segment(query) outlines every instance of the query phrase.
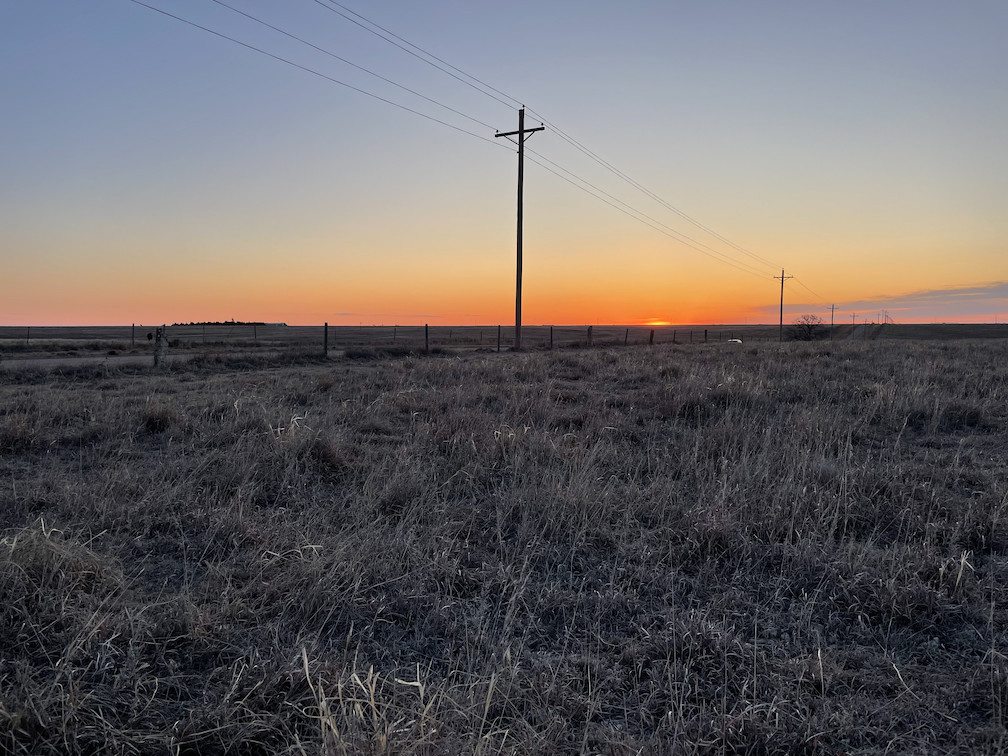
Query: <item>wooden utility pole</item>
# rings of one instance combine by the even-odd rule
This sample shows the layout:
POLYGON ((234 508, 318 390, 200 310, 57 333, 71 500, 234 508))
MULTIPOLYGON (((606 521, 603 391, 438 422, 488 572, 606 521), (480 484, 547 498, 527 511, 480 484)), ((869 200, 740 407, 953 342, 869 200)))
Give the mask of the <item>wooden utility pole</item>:
POLYGON ((785 280, 795 277, 793 275, 785 276, 784 273, 784 269, 782 269, 782 273, 780 277, 773 277, 776 278, 780 278, 781 282, 780 316, 779 338, 779 342, 783 342, 783 311, 784 289, 784 284, 785 280))
POLYGON ((517 137, 518 155, 517 213, 517 263, 516 286, 515 333, 514 349, 521 350, 521 305, 522 271, 523 183, 524 143, 527 136, 535 132, 544 130, 544 126, 526 129, 524 125, 525 110, 523 106, 518 112, 518 130, 509 132, 496 132, 494 137, 517 137))

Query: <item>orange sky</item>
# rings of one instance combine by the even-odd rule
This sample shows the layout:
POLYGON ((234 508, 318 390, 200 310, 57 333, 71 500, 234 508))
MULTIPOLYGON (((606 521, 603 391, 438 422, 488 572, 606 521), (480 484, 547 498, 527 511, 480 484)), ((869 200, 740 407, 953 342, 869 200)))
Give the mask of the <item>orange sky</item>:
MULTIPOLYGON (((1008 138, 1008 51, 999 32, 1008 26, 1008 5, 962 7, 922 0, 912 17, 884 4, 849 12, 845 7, 735 4, 730 14, 706 7, 583 5, 575 21, 558 7, 527 3, 461 16, 444 8, 387 0, 357 10, 529 104, 529 126, 544 112, 548 127, 530 138, 525 174, 524 323, 776 323, 781 267, 798 277, 785 285, 785 320, 810 311, 826 318, 833 303, 839 320, 886 310, 898 321, 986 321, 1008 316, 1008 138), (629 183, 574 144, 568 134, 637 183, 629 183), (537 14, 535 26, 518 23, 522 10, 537 14), (513 38, 519 31, 526 44, 515 60, 513 38)), ((516 106, 468 87, 324 10, 247 0, 246 10, 438 101, 425 101, 218 7, 171 5, 177 12, 330 77, 321 78, 132 4, 89 6, 57 0, 0 10, 0 92, 6 107, 0 160, 0 325, 113 324, 237 319, 297 323, 508 323, 514 320, 515 151, 492 133, 516 128, 516 106), (451 129, 332 82, 333 78, 451 124, 451 129)))

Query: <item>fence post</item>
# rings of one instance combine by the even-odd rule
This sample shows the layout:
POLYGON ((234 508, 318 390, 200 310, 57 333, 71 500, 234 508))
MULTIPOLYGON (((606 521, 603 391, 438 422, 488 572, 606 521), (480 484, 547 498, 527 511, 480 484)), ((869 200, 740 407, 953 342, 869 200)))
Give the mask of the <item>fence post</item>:
POLYGON ((425 352, 429 352, 429 324, 425 324, 425 352))
POLYGON ((587 343, 588 347, 592 347, 593 343, 593 327, 589 324, 587 334, 587 343))
POLYGON ((708 330, 706 329, 704 329, 704 343, 707 343, 708 339, 708 330))
POLYGON ((204 322, 202 325, 202 340, 205 345, 206 342, 206 325, 204 322))
POLYGON ((553 327, 551 324, 550 329, 550 349, 552 350, 554 347, 554 340, 553 327))
POLYGON ((498 325, 497 344, 497 352, 499 353, 501 349, 501 327, 502 326, 498 325))
POLYGON ((653 346, 654 342, 655 329, 651 329, 650 334, 649 341, 649 345, 653 346))
POLYGON ((625 334, 624 342, 624 346, 626 346, 628 342, 629 328, 627 328, 625 334))
POLYGON ((257 326, 255 323, 253 326, 254 343, 258 344, 257 343, 257 326))
POLYGON ((673 344, 677 344, 676 335, 676 329, 674 329, 673 332, 673 344))
POLYGON ((396 340, 397 336, 397 325, 394 325, 393 332, 393 344, 396 340))
POLYGON ((131 348, 136 346, 135 345, 135 324, 134 322, 131 326, 131 348))
POLYGON ((158 367, 167 352, 168 340, 167 336, 166 325, 156 329, 154 356, 154 366, 158 367))
POLYGON ((26 346, 28 346, 30 339, 30 326, 27 326, 26 335, 26 346))
POLYGON ((324 349, 323 356, 327 358, 328 352, 328 324, 326 321, 324 324, 324 349))
POLYGON ((694 331, 690 330, 690 341, 689 343, 693 344, 693 332, 694 331))

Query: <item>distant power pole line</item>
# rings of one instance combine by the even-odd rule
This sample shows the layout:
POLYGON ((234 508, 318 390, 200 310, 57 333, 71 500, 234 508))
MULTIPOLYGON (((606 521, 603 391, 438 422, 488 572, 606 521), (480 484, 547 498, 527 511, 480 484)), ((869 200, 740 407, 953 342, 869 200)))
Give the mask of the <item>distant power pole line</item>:
POLYGON ((518 130, 509 132, 497 132, 494 137, 517 137, 518 153, 517 215, 517 261, 516 284, 515 335, 515 350, 521 350, 521 292, 522 286, 523 190, 524 140, 534 132, 544 130, 544 126, 525 129, 524 122, 525 110, 523 106, 518 112, 518 130))
POLYGON ((780 317, 779 341, 783 342, 783 312, 784 290, 784 284, 785 280, 795 277, 792 275, 784 276, 784 269, 782 269, 782 274, 778 277, 781 281, 780 317))

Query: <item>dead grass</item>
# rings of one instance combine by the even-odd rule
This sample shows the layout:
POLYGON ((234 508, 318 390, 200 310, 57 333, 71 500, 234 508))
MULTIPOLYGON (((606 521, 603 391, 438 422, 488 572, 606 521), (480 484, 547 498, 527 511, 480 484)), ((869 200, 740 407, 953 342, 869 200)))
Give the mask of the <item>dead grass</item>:
POLYGON ((11 753, 903 753, 999 753, 1005 746, 1008 468, 1006 457, 1008 347, 986 344, 799 344, 731 352, 716 346, 419 358, 373 354, 328 364, 205 363, 155 372, 8 375, 0 389, 0 750, 11 753))

